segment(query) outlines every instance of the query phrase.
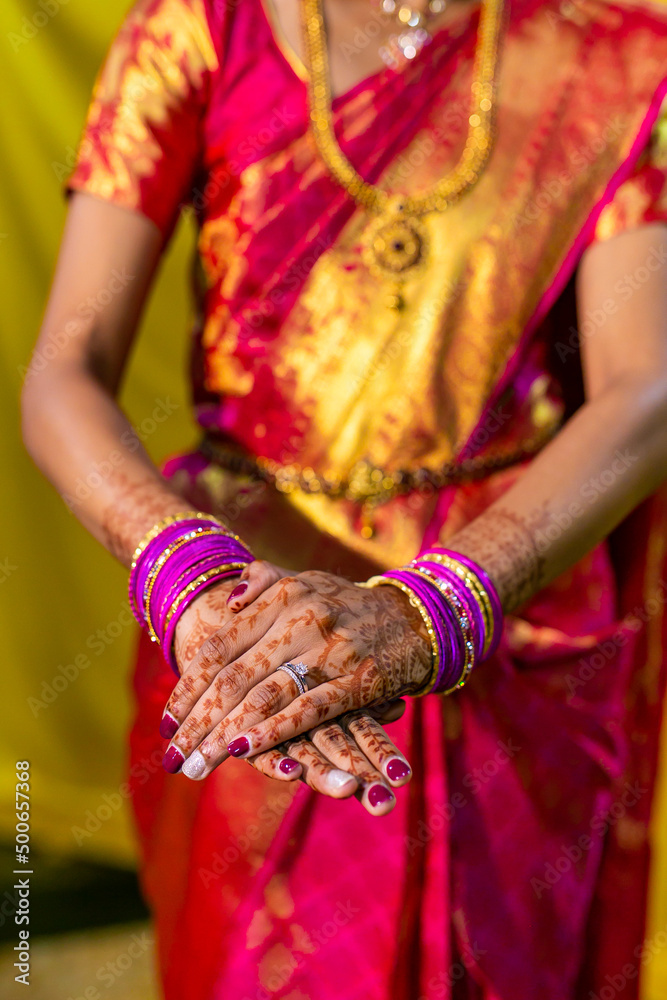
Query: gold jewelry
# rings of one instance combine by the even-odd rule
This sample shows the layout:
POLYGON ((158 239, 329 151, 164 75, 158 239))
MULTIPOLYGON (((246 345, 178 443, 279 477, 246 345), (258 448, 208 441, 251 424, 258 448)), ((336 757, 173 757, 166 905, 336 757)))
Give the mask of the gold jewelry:
POLYGON ((461 674, 456 682, 449 688, 439 693, 447 695, 464 686, 472 671, 475 661, 475 650, 471 623, 468 613, 460 599, 446 582, 440 579, 427 569, 421 566, 411 565, 404 567, 405 571, 415 573, 425 579, 427 583, 436 587, 447 602, 457 619, 462 633, 464 649, 464 661, 461 674))
POLYGON ((150 602, 153 590, 160 570, 171 555, 183 545, 191 541, 193 537, 199 538, 214 535, 224 534, 218 528, 200 528, 193 530, 193 536, 178 539, 166 548, 160 555, 151 569, 146 581, 144 589, 144 615, 147 628, 152 640, 159 641, 153 625, 150 612, 150 602))
POLYGON ((150 542, 161 533, 164 529, 172 524, 182 520, 194 519, 211 521, 217 525, 223 533, 230 535, 240 541, 223 523, 213 516, 199 511, 191 510, 167 516, 152 527, 142 538, 133 552, 131 564, 131 570, 135 569, 138 558, 150 542))
POLYGON ((419 613, 425 625, 431 646, 432 656, 432 671, 426 682, 418 691, 414 692, 414 697, 428 694, 434 685, 438 674, 440 659, 440 653, 437 639, 433 623, 426 607, 419 597, 405 584, 398 580, 388 577, 377 575, 364 582, 357 583, 357 586, 369 589, 384 585, 390 585, 396 587, 406 594, 410 603, 419 613))
POLYGON ((240 563, 222 564, 201 574, 197 577, 182 591, 178 595, 170 607, 165 617, 162 628, 165 635, 171 619, 185 597, 186 597, 201 584, 206 582, 223 571, 242 569, 246 567, 247 563, 240 563))
POLYGON ((487 591, 478 577, 468 567, 448 556, 437 553, 430 553, 413 561, 413 565, 418 566, 421 559, 443 565, 456 574, 463 582, 479 606, 484 620, 485 628, 485 640, 481 656, 485 656, 492 642, 494 629, 494 619, 492 605, 487 591))
POLYGON ((333 499, 346 499, 361 505, 362 524, 361 535, 365 538, 372 538, 374 533, 372 519, 375 508, 397 496, 429 488, 437 490, 446 486, 475 480, 528 459, 538 452, 556 432, 558 424, 554 423, 515 448, 502 451, 490 456, 480 456, 443 464, 439 469, 419 468, 414 470, 402 469, 389 472, 365 460, 358 461, 344 478, 335 478, 317 474, 314 469, 293 464, 286 466, 260 456, 251 456, 210 434, 205 435, 199 449, 211 462, 236 474, 246 475, 267 483, 282 493, 289 494, 297 490, 307 494, 322 494, 333 499))
POLYGON ((463 152, 456 166, 427 192, 413 196, 394 195, 364 180, 344 154, 336 138, 333 121, 326 32, 321 0, 302 0, 302 17, 306 57, 309 72, 308 89, 311 125, 316 145, 330 173, 355 201, 376 217, 367 232, 365 256, 368 267, 381 278, 392 277, 398 286, 390 304, 395 308, 403 308, 401 284, 424 267, 428 251, 428 238, 421 217, 431 212, 444 210, 456 201, 476 183, 488 161, 492 149, 495 113, 494 101, 503 17, 503 0, 483 0, 473 71, 468 134, 463 152))

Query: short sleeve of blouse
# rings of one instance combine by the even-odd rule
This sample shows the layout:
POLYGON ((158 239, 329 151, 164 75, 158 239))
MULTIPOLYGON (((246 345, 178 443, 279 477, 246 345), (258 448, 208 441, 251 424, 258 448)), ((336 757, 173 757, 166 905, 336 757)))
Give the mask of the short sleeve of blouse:
POLYGON ((201 152, 202 120, 210 87, 210 76, 219 64, 203 0, 136 0, 110 46, 95 83, 73 171, 63 182, 64 192, 84 191, 146 215, 167 236, 175 224, 181 205, 189 196, 193 175, 201 152))
POLYGON ((634 171, 617 189, 612 200, 604 207, 596 223, 593 239, 597 241, 605 240, 625 231, 653 222, 667 222, 667 101, 665 101, 651 134, 650 141, 640 157, 634 171))

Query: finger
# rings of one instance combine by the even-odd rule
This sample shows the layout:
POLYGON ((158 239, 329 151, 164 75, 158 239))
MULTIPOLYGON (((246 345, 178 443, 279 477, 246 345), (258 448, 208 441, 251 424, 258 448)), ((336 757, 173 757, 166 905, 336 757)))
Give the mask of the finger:
POLYGON ((330 797, 337 798, 348 798, 357 792, 359 786, 356 778, 345 770, 336 768, 317 748, 308 738, 302 737, 288 743, 285 747, 290 757, 299 762, 302 768, 302 780, 314 790, 330 797))
POLYGON ((165 714, 181 722, 218 675, 226 671, 220 683, 234 693, 236 700, 228 708, 236 706, 250 687, 282 662, 299 658, 305 648, 309 648, 318 634, 316 617, 313 610, 308 610, 275 628, 273 625, 288 601, 311 592, 312 587, 301 579, 287 577, 280 580, 248 607, 234 616, 233 621, 205 640, 187 669, 176 684, 165 708, 165 714), (267 662, 266 653, 276 654, 267 662), (276 652, 280 647, 283 651, 282 656, 276 652))
POLYGON ((251 604, 256 598, 284 576, 289 574, 265 560, 253 560, 242 572, 238 583, 227 599, 227 603, 231 611, 236 613, 251 604))
MULTIPOLYGON (((165 714, 174 719, 181 725, 200 702, 220 711, 222 717, 242 702, 251 688, 271 674, 282 664, 291 660, 299 660, 312 641, 312 633, 294 635, 282 626, 271 627, 256 646, 249 641, 244 644, 248 647, 238 658, 227 663, 221 662, 214 663, 212 656, 198 672, 195 668, 190 668, 178 681, 167 703, 165 714)), ((318 675, 314 673, 311 681, 316 684, 318 675)), ((235 620, 239 621, 246 612, 241 612, 235 620)))
POLYGON ((351 773, 356 777, 360 785, 357 796, 366 810, 374 815, 383 815, 392 810, 396 803, 395 796, 388 786, 385 778, 373 765, 359 748, 354 739, 349 736, 337 722, 328 722, 317 727, 309 733, 311 741, 331 764, 351 773))
POLYGON ((299 735, 320 724, 347 712, 363 708, 386 695, 386 676, 371 662, 363 661, 355 672, 319 685, 295 699, 287 708, 265 721, 238 732, 227 748, 230 754, 236 757, 247 757, 276 746, 299 735))
POLYGON ((403 754, 399 751, 378 722, 367 713, 354 713, 341 720, 361 751, 372 765, 388 779, 396 788, 408 783, 412 775, 411 768, 403 754))
MULTIPOLYGON (((277 748, 265 752, 249 759, 248 763, 261 773, 273 778, 284 781, 292 781, 301 777, 303 773, 302 765, 296 760, 281 750, 277 748)), ((187 763, 183 768, 184 774, 187 763)))
POLYGON ((374 706, 368 709, 368 714, 377 719, 382 725, 397 721, 402 717, 406 709, 406 703, 404 699, 398 699, 393 701, 383 703, 382 705, 374 706))
POLYGON ((243 704, 244 713, 237 712, 229 716, 218 707, 212 705, 209 697, 203 698, 178 730, 166 751, 163 760, 164 769, 173 773, 181 767, 186 776, 199 779, 205 777, 223 760, 229 756, 226 746, 231 734, 241 725, 258 723, 289 705, 299 693, 296 683, 287 673, 279 671, 252 688, 243 704))

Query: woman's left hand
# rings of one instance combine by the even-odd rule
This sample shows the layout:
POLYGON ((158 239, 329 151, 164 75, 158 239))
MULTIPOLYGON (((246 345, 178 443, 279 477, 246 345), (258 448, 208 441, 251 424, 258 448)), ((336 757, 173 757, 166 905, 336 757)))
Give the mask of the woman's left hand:
POLYGON ((187 756, 195 746, 205 761, 202 778, 230 755, 238 757, 254 757, 344 714, 394 700, 423 686, 431 670, 431 648, 421 617, 401 591, 390 585, 366 590, 341 577, 313 570, 279 580, 227 625, 206 640, 175 687, 166 709, 182 722, 172 741, 187 756), (305 679, 309 689, 299 696, 289 674, 276 668, 287 662, 302 662, 309 668, 305 679))

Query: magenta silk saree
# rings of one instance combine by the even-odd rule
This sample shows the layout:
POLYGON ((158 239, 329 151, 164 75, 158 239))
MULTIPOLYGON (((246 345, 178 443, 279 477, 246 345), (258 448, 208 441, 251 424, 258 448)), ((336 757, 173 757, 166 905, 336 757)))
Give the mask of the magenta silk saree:
MULTIPOLYGON (((432 262, 407 288, 403 312, 387 309, 385 290, 363 265, 361 248, 368 219, 330 178, 308 134, 303 68, 279 40, 261 1, 141 0, 125 21, 98 80, 79 157, 68 184, 145 214, 169 237, 181 207, 195 211, 199 232, 192 373, 196 417, 209 439, 274 471, 279 488, 213 460, 210 449, 170 459, 164 472, 192 503, 222 514, 261 556, 298 570, 315 566, 363 579, 378 568, 403 563, 435 539, 445 540, 516 482, 530 458, 493 469, 499 454, 533 452, 581 402, 580 339, 604 329, 604 315, 574 318, 572 277, 585 247, 631 227, 667 218, 660 116, 667 56, 667 24, 659 13, 592 0, 566 5, 517 0, 509 13, 501 70, 497 144, 481 181, 458 205, 428 219, 432 262), (478 456, 483 474, 462 483, 383 497, 372 509, 373 535, 361 530, 370 513, 350 488, 337 496, 292 487, 289 472, 341 483, 439 467, 478 456)), ((158 724, 174 679, 151 643, 140 639, 130 771, 143 860, 143 886, 156 917, 163 986, 167 1000, 437 1000, 569 1000, 637 997, 646 901, 649 823, 665 675, 665 497, 656 494, 602 545, 508 619, 500 649, 456 697, 414 700, 391 734, 413 764, 414 778, 389 817, 374 820, 354 801, 338 802, 264 778, 242 762, 228 760, 203 784, 163 773, 158 724)), ((337 135, 363 177, 401 193, 425 189, 456 162, 464 138, 478 14, 474 12, 441 31, 410 66, 373 75, 333 102, 337 135)), ((623 299, 643 272, 609 294, 623 299)), ((633 459, 619 454, 615 476, 633 459)), ((646 274, 665 262, 645 262, 646 274)))

